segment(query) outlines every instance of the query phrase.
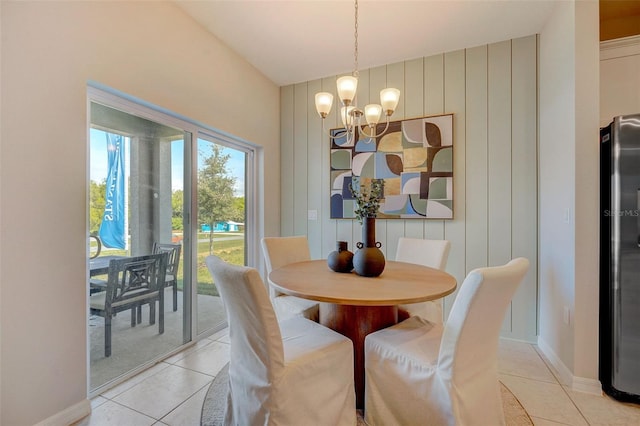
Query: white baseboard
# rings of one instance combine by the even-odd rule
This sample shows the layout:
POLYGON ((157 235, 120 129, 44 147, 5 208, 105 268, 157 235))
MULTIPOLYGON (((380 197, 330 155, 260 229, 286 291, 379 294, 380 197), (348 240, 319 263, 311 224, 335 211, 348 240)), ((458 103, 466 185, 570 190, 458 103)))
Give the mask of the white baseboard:
POLYGON ((564 385, 568 386, 573 390, 585 393, 597 395, 602 395, 602 387, 599 380, 575 376, 573 374, 560 359, 547 343, 539 336, 538 339, 538 346, 550 362, 560 377, 560 382, 564 385))
POLYGON ((35 426, 67 426, 76 422, 91 413, 91 405, 89 399, 84 399, 78 403, 36 424, 35 426))

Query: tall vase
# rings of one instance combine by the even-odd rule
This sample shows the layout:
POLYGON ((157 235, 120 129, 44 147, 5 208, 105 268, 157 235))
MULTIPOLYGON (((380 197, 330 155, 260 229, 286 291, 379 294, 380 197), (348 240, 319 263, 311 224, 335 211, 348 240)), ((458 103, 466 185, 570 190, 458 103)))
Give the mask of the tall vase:
POLYGON ((371 277, 377 277, 383 272, 385 265, 385 258, 380 248, 382 243, 376 242, 375 231, 375 218, 365 218, 363 222, 362 235, 363 242, 357 243, 358 249, 354 255, 353 262, 355 272, 360 276, 371 277))

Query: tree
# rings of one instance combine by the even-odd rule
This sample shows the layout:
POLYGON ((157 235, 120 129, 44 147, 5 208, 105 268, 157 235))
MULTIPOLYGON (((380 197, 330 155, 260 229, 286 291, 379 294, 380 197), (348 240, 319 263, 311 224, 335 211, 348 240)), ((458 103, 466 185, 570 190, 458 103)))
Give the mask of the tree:
POLYGON ((183 190, 176 190, 172 192, 172 230, 183 230, 183 190))
POLYGON ((216 221, 226 221, 232 219, 233 210, 235 178, 231 175, 227 169, 227 162, 231 155, 223 154, 223 147, 216 144, 212 144, 212 154, 204 160, 203 168, 198 172, 198 217, 201 222, 210 226, 211 232, 209 238, 209 254, 213 253, 213 232, 216 221))
POLYGON ((234 222, 244 223, 245 219, 245 199, 243 195, 239 197, 235 197, 233 201, 233 210, 231 218, 234 222))

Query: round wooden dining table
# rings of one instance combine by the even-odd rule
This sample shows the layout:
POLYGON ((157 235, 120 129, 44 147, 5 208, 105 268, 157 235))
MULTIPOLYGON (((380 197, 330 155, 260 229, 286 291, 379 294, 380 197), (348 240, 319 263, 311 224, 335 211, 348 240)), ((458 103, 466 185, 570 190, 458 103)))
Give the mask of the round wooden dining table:
POLYGON ((320 323, 350 338, 354 346, 354 378, 357 408, 364 408, 364 338, 370 333, 395 324, 398 320, 398 305, 415 303, 439 299, 453 292, 457 284, 453 276, 443 271, 425 266, 403 262, 387 261, 383 273, 377 277, 363 277, 354 273, 340 273, 332 271, 327 265, 327 260, 313 260, 289 264, 274 270, 269 275, 270 284, 279 291, 286 294, 320 302, 319 317, 320 323))

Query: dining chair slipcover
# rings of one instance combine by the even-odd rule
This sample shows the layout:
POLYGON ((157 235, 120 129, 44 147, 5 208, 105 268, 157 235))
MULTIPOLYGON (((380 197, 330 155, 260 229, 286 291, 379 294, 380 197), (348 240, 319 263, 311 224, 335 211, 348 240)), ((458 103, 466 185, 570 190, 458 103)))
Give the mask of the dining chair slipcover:
POLYGON ((355 393, 353 377, 353 345, 349 339, 319 324, 302 317, 297 317, 278 322, 263 281, 255 268, 232 265, 212 255, 205 259, 226 308, 230 341, 229 386, 225 416, 225 425, 356 425, 355 393))
POLYGON ((508 305, 529 267, 529 261, 524 258, 517 258, 502 266, 475 269, 469 273, 460 288, 446 324, 435 324, 418 317, 412 317, 396 325, 368 335, 365 341, 365 371, 366 377, 365 400, 365 419, 369 425, 410 425, 421 424, 444 425, 505 425, 497 371, 497 354, 499 333, 508 305))
MULTIPOLYGON (((398 242, 398 246, 396 254, 396 261, 418 264, 429 267, 435 268, 441 270, 445 269, 451 245, 448 240, 436 240, 401 237, 398 242)), ((398 315, 401 320, 413 316, 419 316, 433 323, 443 323, 443 302, 441 298, 433 301, 423 302, 411 304, 402 304, 398 306, 398 315)))
MULTIPOLYGON (((291 263, 306 261, 310 260, 310 252, 306 236, 294 236, 290 237, 264 237, 261 242, 268 275, 274 270, 291 263)), ((278 319, 282 320, 297 316, 301 316, 317 322, 319 317, 319 303, 314 301, 284 294, 275 289, 267 278, 269 285, 269 293, 278 319)))

